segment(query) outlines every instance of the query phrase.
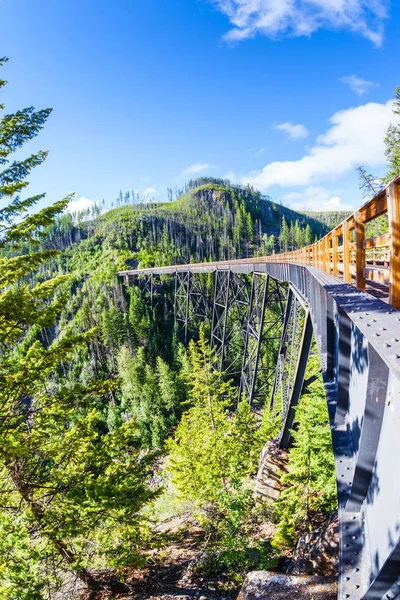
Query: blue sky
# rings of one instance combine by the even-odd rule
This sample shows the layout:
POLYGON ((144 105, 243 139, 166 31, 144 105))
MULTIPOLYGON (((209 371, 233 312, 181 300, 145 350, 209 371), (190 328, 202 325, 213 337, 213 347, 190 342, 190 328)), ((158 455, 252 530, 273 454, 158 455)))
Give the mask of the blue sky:
POLYGON ((315 208, 357 207, 361 201, 354 168, 359 162, 378 175, 384 173, 383 137, 391 116, 391 101, 396 85, 400 85, 400 5, 379 0, 167 0, 56 0, 0 0, 1 54, 11 58, 0 75, 10 82, 1 95, 7 112, 30 105, 54 108, 44 132, 24 150, 49 149, 49 158, 31 177, 30 193, 47 191, 46 204, 74 190, 76 198, 112 202, 121 190, 134 190, 159 200, 166 200, 166 187, 179 187, 192 176, 207 174, 249 183, 292 207, 315 208))

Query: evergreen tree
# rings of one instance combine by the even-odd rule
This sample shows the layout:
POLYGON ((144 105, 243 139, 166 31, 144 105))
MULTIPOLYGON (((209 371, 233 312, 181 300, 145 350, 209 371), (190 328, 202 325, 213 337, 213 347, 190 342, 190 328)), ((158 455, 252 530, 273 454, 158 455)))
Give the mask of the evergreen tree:
MULTIPOLYGON (((400 124, 391 124, 388 128, 385 139, 386 148, 385 153, 388 163, 389 170, 387 174, 384 178, 384 183, 388 183, 400 174, 400 124)), ((400 117, 400 87, 397 87, 395 94, 395 100, 393 112, 396 117, 400 117)))
POLYGON ((217 511, 221 494, 234 494, 234 483, 243 482, 244 478, 254 471, 257 464, 260 448, 256 442, 258 425, 246 402, 241 403, 238 411, 232 417, 228 409, 234 404, 235 390, 231 382, 222 380, 219 372, 214 369, 208 346, 205 340, 203 329, 201 329, 198 343, 191 342, 188 356, 189 362, 185 376, 189 385, 188 396, 191 407, 184 413, 173 438, 167 443, 170 456, 168 469, 179 493, 202 508, 211 502, 217 511))
POLYGON ((282 252, 287 252, 289 248, 289 231, 287 223, 284 216, 282 216, 281 228, 280 235, 280 247, 282 252))
POLYGON ((366 169, 360 166, 356 169, 359 175, 359 186, 363 193, 363 197, 366 198, 366 197, 370 198, 376 195, 380 188, 377 178, 372 175, 366 171, 366 169))
POLYGON ((297 409, 292 435, 294 442, 289 454, 289 472, 281 478, 285 488, 275 506, 277 530, 273 545, 281 549, 295 544, 301 534, 311 530, 319 525, 322 517, 337 507, 337 499, 335 469, 325 391, 320 373, 319 361, 315 346, 307 368, 307 378, 316 376, 317 380, 310 388, 310 392, 302 396, 297 409))
POLYGON ((101 587, 93 570, 135 560, 141 522, 138 510, 155 494, 147 489, 144 475, 153 456, 141 457, 133 449, 133 424, 128 423, 107 434, 102 434, 102 416, 96 407, 99 398, 108 396, 115 386, 106 381, 71 382, 60 378, 61 366, 70 360, 76 351, 92 341, 97 331, 75 334, 67 327, 61 336, 50 343, 43 343, 40 333, 52 327, 68 295, 62 289, 66 277, 59 276, 30 285, 29 277, 57 254, 55 250, 40 250, 21 253, 20 247, 37 248, 46 228, 52 226, 55 216, 67 206, 69 197, 32 215, 28 211, 42 196, 21 199, 19 194, 27 185, 26 177, 34 167, 42 163, 46 156, 46 152, 39 152, 24 160, 10 162, 10 155, 35 136, 43 126, 51 110, 37 111, 30 108, 3 117, 0 122, 0 197, 10 202, 0 213, 1 233, 0 245, 8 251, 0 259, 0 474, 2 485, 0 503, 0 596, 9 599, 39 600, 57 580, 59 568, 71 571, 92 590, 101 587))

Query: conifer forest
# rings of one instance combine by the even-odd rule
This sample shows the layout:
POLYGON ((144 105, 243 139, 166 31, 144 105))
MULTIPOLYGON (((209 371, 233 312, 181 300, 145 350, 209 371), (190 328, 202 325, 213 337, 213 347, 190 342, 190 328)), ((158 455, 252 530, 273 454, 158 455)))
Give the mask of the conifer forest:
MULTIPOLYGON (((163 299, 152 304, 140 285, 127 285, 117 272, 127 269, 261 256, 293 250, 314 242, 343 220, 347 213, 299 213, 251 188, 208 176, 192 180, 162 203, 141 200, 134 192, 122 191, 108 211, 101 205, 80 213, 65 212, 71 196, 39 209, 41 196, 29 196, 28 178, 47 158, 46 150, 31 154, 25 146, 43 130, 51 111, 24 108, 8 115, 0 104, 0 194, 1 200, 0 281, 0 600, 34 600, 88 598, 134 598, 137 582, 166 568, 172 549, 192 547, 187 559, 193 579, 234 598, 248 570, 282 570, 301 536, 327 523, 337 507, 336 484, 327 407, 315 342, 307 368, 308 385, 298 405, 286 469, 279 474, 282 491, 276 502, 264 502, 254 492, 261 450, 280 431, 280 412, 269 409, 271 388, 266 386, 264 400, 254 412, 238 394, 238 374, 223 371, 210 347, 210 320, 192 319, 186 340, 174 316, 174 282, 165 278, 163 299)), ((230 361, 241 360, 243 346, 232 343, 230 361)), ((201 275, 204 289, 213 289, 212 275, 201 275)), ((6 58, 0 64, 6 70, 6 58)))

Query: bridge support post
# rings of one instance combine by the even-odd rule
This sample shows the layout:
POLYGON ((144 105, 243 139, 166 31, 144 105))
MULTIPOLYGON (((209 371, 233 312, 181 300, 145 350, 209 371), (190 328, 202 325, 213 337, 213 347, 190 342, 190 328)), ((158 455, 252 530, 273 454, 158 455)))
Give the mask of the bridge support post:
POLYGON ((365 262, 365 251, 364 244, 365 236, 364 229, 364 224, 361 219, 361 215, 360 211, 357 211, 354 218, 355 220, 354 226, 355 230, 356 258, 356 286, 360 289, 365 290, 365 278, 364 274, 365 262))
POLYGON ((192 313, 193 317, 196 317, 203 320, 203 321, 209 318, 208 302, 207 301, 206 294, 201 277, 201 273, 192 273, 190 280, 189 291, 189 297, 192 307, 192 313))
POLYGON ((226 270, 217 270, 215 273, 215 285, 212 322, 211 337, 211 351, 214 351, 218 359, 218 368, 222 371, 223 362, 225 347, 225 342, 226 326, 228 314, 229 298, 229 289, 231 274, 230 269, 226 270))
POLYGON ((215 275, 215 289, 211 338, 211 347, 216 353, 219 358, 219 370, 235 375, 238 371, 237 358, 243 355, 244 340, 247 323, 246 319, 250 300, 248 285, 248 275, 233 272, 229 270, 224 271, 218 270, 215 275))
POLYGON ((388 216, 390 240, 390 264, 389 287, 389 303, 396 308, 400 310, 400 189, 399 185, 392 183, 387 187, 387 198, 388 216))
POLYGON ((244 394, 251 405, 256 405, 258 400, 261 405, 266 400, 275 370, 278 356, 278 348, 284 316, 285 293, 280 283, 265 273, 253 272, 252 287, 247 322, 241 377, 239 391, 239 401, 244 394))
POLYGON ((176 322, 182 324, 184 331, 184 337, 185 343, 187 342, 189 314, 189 295, 191 274, 190 271, 176 271, 175 276, 175 286, 174 309, 174 317, 176 322))
POLYGON ((310 312, 308 308, 291 287, 289 291, 276 371, 271 400, 271 408, 281 412, 282 418, 282 427, 279 439, 280 448, 288 448, 290 443, 291 435, 295 414, 295 409, 302 393, 306 369, 312 340, 313 330, 310 312))
POLYGON ((291 439, 291 429, 292 431, 295 415, 295 409, 298 404, 302 393, 307 365, 312 342, 313 330, 310 313, 307 308, 305 318, 305 322, 303 328, 302 338, 300 344, 300 351, 297 362, 293 385, 290 398, 288 398, 288 405, 287 412, 283 427, 280 434, 279 445, 281 449, 288 449, 291 439))

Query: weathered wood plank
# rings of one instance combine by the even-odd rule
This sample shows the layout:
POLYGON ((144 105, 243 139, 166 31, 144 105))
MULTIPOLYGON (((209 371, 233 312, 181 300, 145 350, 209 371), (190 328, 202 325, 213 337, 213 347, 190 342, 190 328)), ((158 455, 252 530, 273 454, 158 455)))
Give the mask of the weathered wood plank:
POLYGON ((350 283, 352 280, 350 270, 351 253, 350 244, 350 231, 349 226, 347 221, 345 221, 342 226, 343 228, 343 270, 344 278, 345 282, 350 283))
POLYGON ((364 224, 361 220, 361 215, 360 211, 357 211, 354 216, 355 228, 355 239, 356 253, 355 257, 356 261, 356 286, 360 289, 365 290, 365 284, 364 269, 366 265, 365 262, 365 249, 364 245, 365 233, 365 229, 364 224))
POLYGON ((390 244, 390 234, 388 233, 372 238, 366 238, 364 241, 364 248, 368 249, 373 248, 388 247, 390 244))
POLYGON ((388 211, 389 233, 391 238, 390 249, 390 277, 389 302, 396 308, 400 308, 400 187, 392 182, 387 189, 387 205, 388 211))

